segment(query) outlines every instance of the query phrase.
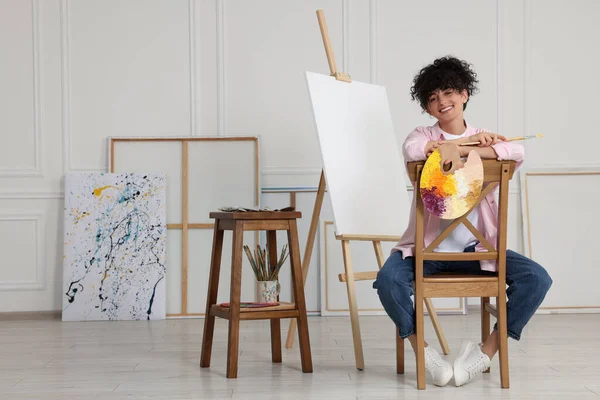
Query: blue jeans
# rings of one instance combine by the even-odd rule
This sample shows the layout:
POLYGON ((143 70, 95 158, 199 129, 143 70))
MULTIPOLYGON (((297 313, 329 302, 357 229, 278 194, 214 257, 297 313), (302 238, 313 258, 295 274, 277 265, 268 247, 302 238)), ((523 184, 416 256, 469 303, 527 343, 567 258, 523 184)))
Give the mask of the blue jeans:
MULTIPOLYGON (((520 340, 523 329, 542 302, 552 284, 552 280, 545 269, 533 261, 511 250, 507 250, 506 262, 507 302, 507 325, 508 335, 515 340, 520 340)), ((413 295, 412 284, 415 278, 414 261, 413 257, 402 258, 402 253, 398 251, 391 254, 378 274, 373 286, 377 291, 384 309, 398 328, 400 337, 405 339, 415 333, 415 310, 410 296, 413 295)), ((494 275, 495 273, 481 270, 479 261, 428 261, 424 261, 423 272, 424 276, 432 275, 442 272, 455 272, 463 274, 494 275)), ((466 248, 465 252, 474 252, 474 246, 466 248)))

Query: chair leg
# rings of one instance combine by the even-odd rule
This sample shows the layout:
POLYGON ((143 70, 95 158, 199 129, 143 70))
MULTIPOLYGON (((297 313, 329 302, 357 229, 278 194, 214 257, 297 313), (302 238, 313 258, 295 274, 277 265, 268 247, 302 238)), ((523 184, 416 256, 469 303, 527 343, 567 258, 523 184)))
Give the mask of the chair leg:
POLYGON ((499 341, 500 374, 501 380, 501 386, 504 390, 509 388, 508 344, 507 325, 506 268, 506 247, 507 225, 509 177, 508 178, 509 164, 502 164, 501 172, 502 171, 499 194, 498 219, 498 261, 499 295, 496 300, 499 341))
POLYGON ((350 314, 354 348, 356 369, 364 370, 364 359, 361 336, 355 288, 355 283, 350 248, 350 243, 346 240, 342 240, 342 246, 346 278, 346 282, 350 314))
POLYGON ((397 374, 404 374, 404 368, 405 364, 404 357, 404 344, 405 340, 401 338, 400 338, 398 329, 395 330, 396 336, 396 344, 397 366, 397 374))
POLYGON ((303 373, 312 373, 313 371, 308 324, 304 290, 302 269, 300 259, 300 254, 299 243, 296 220, 289 220, 288 240, 289 246, 291 266, 293 292, 295 300, 295 305, 299 315, 297 319, 299 343, 302 366, 303 373))
POLYGON ((417 350, 416 364, 417 370, 417 388, 423 391, 426 387, 425 362, 424 351, 424 313, 423 306, 424 302, 422 297, 415 293, 415 302, 416 322, 417 350))
POLYGON ((431 299, 425 297, 424 301, 431 320, 437 336, 441 347, 444 354, 447 355, 450 353, 450 350, 444 333, 441 327, 438 317, 437 313, 434 307, 431 299))
POLYGON ((205 368, 210 367, 215 320, 215 316, 210 314, 210 310, 212 305, 216 304, 218 292, 221 258, 224 232, 218 229, 218 219, 215 224, 213 239, 213 244, 208 289, 207 294, 206 307, 202 345, 200 367, 205 368))
POLYGON ((423 284, 423 274, 424 258, 423 254, 424 222, 423 223, 424 207, 420 194, 420 181, 422 170, 418 165, 417 172, 416 186, 414 190, 416 203, 415 240, 414 258, 415 274, 415 283, 414 298, 416 319, 415 324, 417 348, 416 350, 417 384, 418 390, 424 390, 426 386, 424 347, 424 312, 423 305, 424 301, 423 284))
MULTIPOLYGON (((482 297, 481 300, 481 343, 485 343, 488 338, 490 334, 490 315, 486 308, 486 304, 490 303, 490 297, 482 297)), ((484 373, 490 373, 490 368, 489 367, 484 373)))
POLYGON ((243 221, 236 221, 236 223, 233 234, 232 259, 231 285, 230 290, 230 310, 228 339, 227 378, 237 378, 239 347, 240 302, 242 270, 243 233, 243 221))
POLYGON ((506 305, 506 296, 497 297, 498 326, 499 340, 499 350, 500 368, 501 386, 504 390, 510 388, 509 379, 508 352, 507 318, 506 305))

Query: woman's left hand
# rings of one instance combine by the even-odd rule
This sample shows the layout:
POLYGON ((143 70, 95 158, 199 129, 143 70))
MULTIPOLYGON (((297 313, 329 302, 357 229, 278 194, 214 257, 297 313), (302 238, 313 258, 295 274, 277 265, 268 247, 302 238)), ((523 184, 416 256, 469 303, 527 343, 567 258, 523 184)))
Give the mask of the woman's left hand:
POLYGON ((479 141, 479 147, 488 147, 493 145, 499 142, 506 141, 506 137, 498 134, 486 131, 482 131, 472 136, 465 138, 465 143, 479 141))

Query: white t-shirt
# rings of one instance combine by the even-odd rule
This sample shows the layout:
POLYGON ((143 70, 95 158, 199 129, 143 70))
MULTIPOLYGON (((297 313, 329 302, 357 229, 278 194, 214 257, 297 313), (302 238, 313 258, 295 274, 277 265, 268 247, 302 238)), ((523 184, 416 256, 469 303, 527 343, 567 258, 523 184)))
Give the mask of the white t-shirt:
MULTIPOLYGON (((449 235, 433 252, 463 252, 465 248, 474 244, 478 241, 471 232, 461 223, 449 235)), ((478 206, 470 212, 467 218, 473 225, 476 229, 478 226, 478 206)), ((452 222, 453 220, 440 219, 440 225, 438 235, 442 233, 452 222)), ((443 132, 442 135, 444 139, 449 140, 459 139, 465 136, 466 132, 461 135, 454 135, 443 132)))

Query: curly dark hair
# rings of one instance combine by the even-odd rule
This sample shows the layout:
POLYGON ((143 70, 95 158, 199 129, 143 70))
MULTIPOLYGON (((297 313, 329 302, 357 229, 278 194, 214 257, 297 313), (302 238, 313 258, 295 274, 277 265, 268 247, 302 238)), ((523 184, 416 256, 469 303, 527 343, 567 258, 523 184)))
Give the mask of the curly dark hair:
MULTIPOLYGON (((438 90, 454 89, 459 92, 467 90, 469 97, 478 91, 477 84, 477 75, 469 63, 458 59, 452 56, 447 56, 437 59, 431 64, 421 69, 415 77, 413 81, 413 85, 410 90, 412 100, 418 100, 423 110, 427 110, 428 100, 431 94, 438 90)), ((463 106, 463 110, 466 109, 466 102, 463 106)))

